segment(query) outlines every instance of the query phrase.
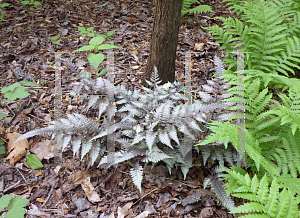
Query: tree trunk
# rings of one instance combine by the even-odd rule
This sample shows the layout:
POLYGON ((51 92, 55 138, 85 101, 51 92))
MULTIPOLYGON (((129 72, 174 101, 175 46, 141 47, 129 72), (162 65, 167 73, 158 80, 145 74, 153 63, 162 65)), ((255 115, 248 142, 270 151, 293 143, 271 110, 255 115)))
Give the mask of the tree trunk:
MULTIPOLYGON (((181 18, 181 14, 182 0, 156 0, 155 3, 154 21, 152 34, 151 39, 150 48, 150 52, 148 60, 145 74, 144 79, 150 80, 155 65, 157 67, 160 80, 162 80, 162 84, 175 81, 175 68, 176 50, 178 42, 178 35, 180 24, 181 18)), ((147 86, 144 80, 143 85, 147 86)))

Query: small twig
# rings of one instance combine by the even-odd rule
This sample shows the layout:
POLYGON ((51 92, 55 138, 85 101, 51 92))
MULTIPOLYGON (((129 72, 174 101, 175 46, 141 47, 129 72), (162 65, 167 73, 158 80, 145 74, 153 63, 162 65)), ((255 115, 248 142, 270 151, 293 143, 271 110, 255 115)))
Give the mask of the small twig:
POLYGON ((42 205, 42 207, 45 206, 45 205, 48 201, 50 197, 52 194, 54 185, 52 185, 51 190, 49 192, 47 197, 45 201, 42 205))
POLYGON ((24 121, 22 115, 22 111, 20 109, 19 105, 17 101, 17 99, 15 99, 15 103, 17 104, 17 107, 19 111, 20 117, 21 115, 21 120, 23 128, 23 131, 25 131, 24 121))
POLYGON ((27 185, 27 181, 23 175, 19 170, 17 167, 16 169, 20 174, 27 185))
POLYGON ((221 216, 220 216, 218 211, 213 207, 212 206, 213 211, 218 215, 218 217, 222 218, 223 217, 221 213, 221 216))
POLYGON ((130 174, 130 173, 122 171, 123 170, 117 170, 119 171, 125 174, 131 175, 130 174))
POLYGON ((96 186, 98 187, 102 184, 104 183, 115 173, 116 169, 115 167, 114 170, 111 174, 110 172, 110 174, 105 180, 104 178, 104 182, 103 180, 99 185, 96 186))
POLYGON ((9 110, 10 110, 13 115, 15 115, 14 110, 13 112, 7 104, 6 102, 5 104, 9 110))
POLYGON ((5 193, 11 190, 20 186, 21 186, 21 184, 20 179, 18 182, 13 185, 9 187, 4 190, 3 189, 3 193, 5 193))
POLYGON ((193 188, 200 188, 203 186, 196 186, 190 185, 186 183, 180 182, 182 181, 175 180, 171 178, 166 178, 168 179, 182 184, 193 188))
POLYGON ((30 116, 36 119, 38 119, 44 123, 49 123, 49 122, 42 119, 38 117, 31 114, 27 114, 30 116))
MULTIPOLYGON (((39 87, 29 87, 32 89, 49 89, 49 87, 43 87, 37 86, 39 87)), ((25 87, 26 87, 26 86, 25 85, 25 87)))
POLYGON ((33 102, 31 98, 31 96, 29 96, 29 99, 32 104, 33 104, 34 108, 37 108, 33 102))
POLYGON ((139 202, 140 201, 148 195, 153 192, 159 189, 162 189, 166 186, 162 187, 158 187, 149 192, 140 198, 140 199, 133 203, 134 206, 137 202, 139 202))

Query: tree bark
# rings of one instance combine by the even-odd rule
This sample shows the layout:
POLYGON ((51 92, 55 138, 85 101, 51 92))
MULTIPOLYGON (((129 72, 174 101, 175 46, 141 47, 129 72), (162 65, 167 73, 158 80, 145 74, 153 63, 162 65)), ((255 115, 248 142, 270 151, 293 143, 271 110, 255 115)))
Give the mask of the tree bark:
POLYGON ((145 79, 150 80, 155 65, 157 67, 160 80, 162 80, 162 84, 175 81, 175 68, 176 50, 178 42, 178 35, 180 24, 181 18, 181 14, 182 0, 156 0, 155 3, 154 21, 153 28, 150 45, 150 51, 143 83, 146 87, 145 79))

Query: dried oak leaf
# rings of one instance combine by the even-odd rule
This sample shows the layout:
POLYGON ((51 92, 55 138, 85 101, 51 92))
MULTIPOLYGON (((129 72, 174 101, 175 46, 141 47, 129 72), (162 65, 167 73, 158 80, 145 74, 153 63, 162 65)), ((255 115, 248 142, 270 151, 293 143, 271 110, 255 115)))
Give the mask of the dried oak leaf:
POLYGON ((28 149, 29 151, 29 144, 27 140, 26 139, 22 140, 19 141, 13 144, 13 143, 18 137, 23 135, 15 132, 13 133, 8 133, 7 135, 7 139, 9 139, 9 141, 7 147, 7 152, 10 154, 4 159, 9 161, 12 166, 17 162, 24 156, 26 155, 27 151, 28 149))

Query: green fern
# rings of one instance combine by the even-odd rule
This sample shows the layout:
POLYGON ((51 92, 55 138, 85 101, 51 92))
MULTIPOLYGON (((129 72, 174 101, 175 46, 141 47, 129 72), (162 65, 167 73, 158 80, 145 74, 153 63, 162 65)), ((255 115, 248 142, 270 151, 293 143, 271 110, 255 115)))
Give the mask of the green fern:
MULTIPOLYGON (((251 185, 247 180, 248 188, 238 183, 236 178, 228 176, 227 190, 238 192, 235 196, 255 201, 237 208, 232 212, 255 213, 246 215, 245 217, 299 217, 297 205, 300 201, 300 192, 298 176, 300 172, 298 160, 300 155, 297 143, 299 139, 299 90, 300 84, 298 79, 285 77, 291 73, 295 75, 295 69, 299 69, 300 58, 299 21, 299 4, 289 0, 259 1, 240 1, 234 0, 233 3, 239 2, 239 5, 231 4, 232 7, 237 9, 242 20, 230 18, 219 18, 224 22, 222 28, 216 25, 208 28, 225 50, 229 57, 223 60, 228 64, 228 68, 225 72, 223 78, 230 81, 226 84, 236 85, 238 73, 245 74, 245 128, 245 158, 257 168, 252 168, 254 172, 258 171, 262 175, 267 173, 273 181, 267 201, 259 199, 253 195, 254 189, 249 191, 249 187, 258 187, 258 194, 269 191, 268 184, 262 182, 260 190, 257 181, 251 185), (243 72, 236 71, 237 62, 233 59, 234 55, 232 51, 236 50, 250 52, 245 54, 245 64, 248 69, 243 72), (268 85, 275 84, 275 88, 289 89, 289 96, 279 94, 283 102, 282 104, 272 99, 272 95, 268 94, 268 85), (272 208, 278 199, 278 206, 283 209, 278 212, 272 208), (283 189, 276 198, 274 189, 283 189), (280 73, 286 76, 277 75, 280 73)), ((210 143, 224 143, 226 149, 230 141, 237 149, 236 127, 228 122, 224 123, 213 121, 209 128, 213 133, 209 135, 205 141, 200 141, 200 145, 206 145, 210 143)), ((238 87, 234 86, 226 92, 235 93, 238 87)), ((240 179, 251 178, 245 171, 241 175, 246 176, 240 179)), ((226 99, 226 101, 234 101, 234 97, 226 99)), ((236 110, 232 106, 229 110, 236 110)), ((235 120, 236 116, 230 118, 235 120)), ((258 179, 259 175, 253 179, 258 179)))
POLYGON ((281 122, 280 125, 282 125, 289 124, 291 128, 293 134, 295 134, 296 130, 299 129, 300 131, 300 94, 299 96, 300 91, 299 87, 296 87, 292 89, 289 89, 289 96, 283 95, 284 94, 279 94, 279 96, 282 100, 282 104, 276 101, 274 101, 275 105, 272 110, 270 110, 264 115, 276 115, 278 120, 279 118, 281 122))
MULTIPOLYGON (((250 70, 238 71, 234 72, 230 70, 226 70, 224 75, 223 77, 228 80, 229 80, 228 84, 235 85, 237 84, 237 75, 245 75, 244 79, 245 87, 248 87, 255 79, 259 79, 261 82, 259 90, 260 89, 261 90, 273 84, 277 85, 273 88, 275 89, 281 89, 281 87, 283 92, 287 89, 294 89, 300 86, 300 80, 296 78, 288 78, 288 77, 275 74, 266 73, 262 71, 258 70, 250 70)), ((232 88, 228 90, 228 93, 236 93, 236 86, 233 86, 232 88)))
POLYGON ((225 49, 229 57, 223 60, 230 65, 227 69, 236 69, 236 61, 233 60, 234 54, 230 53, 237 49, 242 52, 248 52, 245 57, 245 63, 247 68, 263 71, 266 73, 278 74, 279 72, 285 75, 289 73, 295 74, 294 68, 300 69, 299 65, 300 61, 300 46, 298 34, 300 30, 299 19, 299 12, 290 6, 294 2, 291 0, 284 0, 268 1, 260 0, 255 2, 251 1, 243 1, 242 5, 236 7, 243 10, 241 15, 243 22, 235 18, 219 18, 224 22, 222 27, 215 25, 208 28, 216 40, 219 39, 219 43, 223 43, 221 49, 225 49), (234 34, 236 37, 232 37, 234 34))
MULTIPOLYGON (((270 172, 277 174, 276 166, 269 161, 265 160, 266 159, 262 156, 270 147, 269 141, 270 142, 274 141, 280 137, 272 134, 271 138, 265 135, 269 134, 279 129, 280 125, 276 125, 280 118, 273 116, 268 121, 262 122, 266 117, 267 112, 263 112, 270 103, 271 95, 267 95, 267 88, 259 93, 260 84, 260 80, 256 79, 253 83, 248 86, 245 93, 245 108, 248 113, 245 113, 245 117, 247 121, 245 124, 247 129, 245 129, 245 145, 246 153, 253 159, 256 164, 258 170, 261 163, 265 169, 270 172)), ((236 131, 236 127, 228 122, 227 123, 213 122, 211 126, 209 127, 214 133, 208 136, 206 140, 200 143, 199 145, 204 145, 218 141, 225 144, 226 149, 228 145, 228 142, 232 142, 233 146, 237 149, 236 131), (222 131, 226 129, 228 131, 222 131)), ((231 101, 235 100, 235 96, 230 98, 226 99, 226 101, 231 101)), ((230 110, 236 110, 233 106, 230 110)), ((236 115, 231 118, 236 118, 236 115)))
POLYGON ((255 174, 252 180, 249 175, 244 171, 244 173, 240 173, 242 169, 238 171, 225 169, 228 174, 225 176, 228 182, 225 186, 228 194, 234 193, 233 196, 246 199, 250 201, 250 203, 246 203, 234 209, 231 213, 250 213, 240 217, 271 217, 294 218, 299 217, 300 214, 298 208, 293 192, 285 188, 280 191, 280 186, 278 182, 276 177, 271 180, 271 185, 269 188, 270 182, 270 177, 264 175, 260 181, 255 174))
POLYGON ((289 175, 294 178, 296 179, 300 172, 300 166, 299 161, 300 151, 298 141, 299 143, 300 137, 300 132, 298 131, 297 131, 293 134, 290 127, 288 126, 282 126, 280 133, 279 131, 280 139, 276 142, 274 144, 274 148, 269 150, 269 154, 266 155, 267 158, 271 160, 276 162, 280 171, 283 176, 289 175))
POLYGON ((181 17, 182 17, 188 13, 199 13, 214 12, 211 7, 212 6, 204 5, 200 5, 194 8, 191 8, 191 5, 194 3, 198 3, 200 4, 198 0, 183 0, 182 5, 181 13, 181 17))
MULTIPOLYGON (((282 94, 278 95, 284 100, 282 105, 273 99, 274 106, 270 110, 266 110, 271 101, 271 95, 267 95, 267 88, 259 93, 260 82, 257 78, 253 83, 248 86, 245 93, 246 112, 245 146, 246 154, 253 160, 258 170, 262 166, 261 172, 267 172, 273 176, 288 176, 296 179, 300 172, 300 166, 298 162, 300 151, 297 144, 300 139, 299 123, 299 88, 294 88, 289 90, 290 94, 286 96, 282 94)), ((236 130, 234 125, 227 123, 213 122, 209 128, 214 132, 208 136, 206 140, 199 144, 204 145, 218 141, 225 144, 226 148, 228 142, 232 142, 235 148, 237 147, 236 136, 236 130)), ((296 189, 286 183, 284 187, 294 190, 299 195, 300 189, 296 189)), ((226 100, 234 100, 230 98, 226 100)))

